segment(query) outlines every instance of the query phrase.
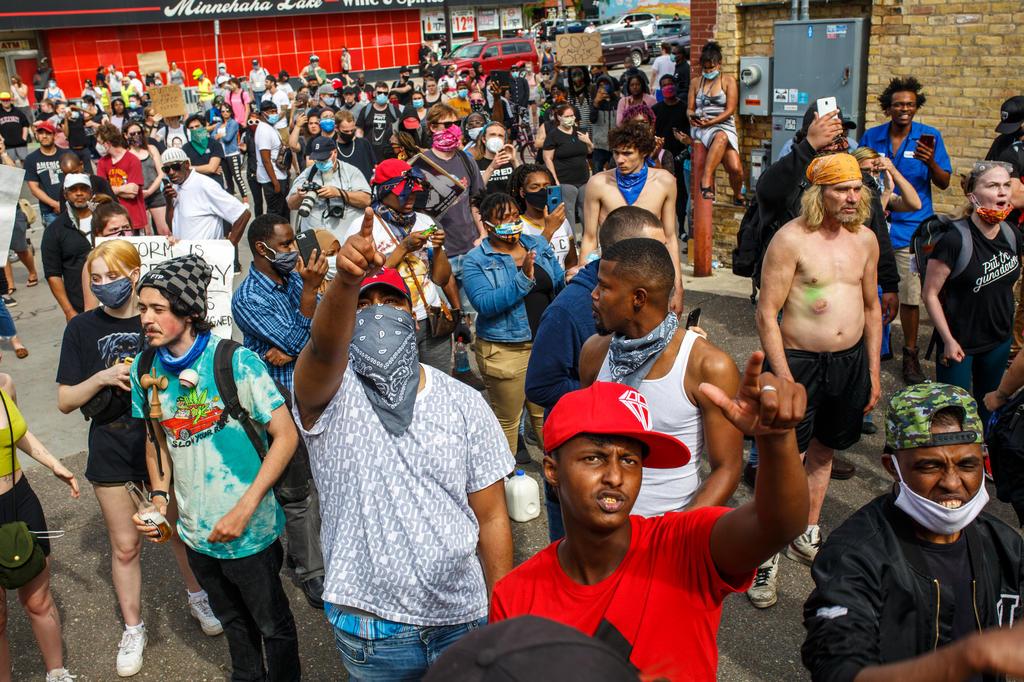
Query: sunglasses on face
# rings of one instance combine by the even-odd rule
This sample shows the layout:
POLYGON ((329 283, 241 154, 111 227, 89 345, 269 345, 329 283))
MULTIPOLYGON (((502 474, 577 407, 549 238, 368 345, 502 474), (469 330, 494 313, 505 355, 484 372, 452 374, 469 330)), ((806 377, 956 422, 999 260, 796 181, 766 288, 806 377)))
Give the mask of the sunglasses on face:
POLYGON ((177 162, 162 166, 164 172, 169 172, 171 171, 176 172, 180 172, 184 166, 184 162, 177 162))

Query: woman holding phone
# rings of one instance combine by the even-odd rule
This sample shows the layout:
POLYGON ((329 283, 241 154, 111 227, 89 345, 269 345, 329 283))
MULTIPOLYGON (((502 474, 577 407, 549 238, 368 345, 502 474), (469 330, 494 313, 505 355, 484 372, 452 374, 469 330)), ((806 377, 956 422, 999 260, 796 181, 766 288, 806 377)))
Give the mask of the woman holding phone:
POLYGON ((703 47, 700 58, 701 73, 690 82, 687 112, 690 119, 693 140, 707 149, 703 172, 700 182, 700 191, 703 198, 710 201, 715 199, 714 176, 719 164, 724 164, 734 196, 733 203, 742 206, 745 201, 743 194, 743 168, 739 153, 739 145, 735 122, 735 114, 738 104, 738 87, 735 77, 721 73, 722 52, 718 44, 712 40, 703 47))
MULTIPOLYGON (((489 402, 507 439, 511 451, 519 453, 518 444, 519 426, 524 405, 529 413, 535 433, 541 438, 543 421, 543 409, 525 398, 525 376, 534 338, 543 312, 565 284, 563 271, 550 244, 541 237, 524 233, 519 207, 510 195, 502 193, 490 193, 477 202, 477 208, 488 233, 487 238, 467 254, 463 262, 462 285, 471 304, 477 312, 475 348, 477 363, 487 389, 489 402)), ((517 463, 528 463, 529 456, 522 460, 517 453, 517 463)))
POLYGON ((552 112, 557 127, 550 131, 545 138, 543 148, 544 165, 551 171, 556 184, 560 185, 566 208, 566 215, 571 225, 577 224, 577 207, 582 208, 584 201, 583 195, 591 174, 587 158, 594 146, 589 136, 578 129, 576 112, 572 105, 566 102, 554 106, 552 112))

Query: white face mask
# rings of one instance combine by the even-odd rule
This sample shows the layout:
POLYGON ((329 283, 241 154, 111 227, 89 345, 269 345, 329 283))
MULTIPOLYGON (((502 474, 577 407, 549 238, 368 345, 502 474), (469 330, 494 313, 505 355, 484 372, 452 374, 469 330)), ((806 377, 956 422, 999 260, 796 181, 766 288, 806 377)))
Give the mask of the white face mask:
POLYGON ((503 138, 491 137, 486 140, 486 149, 492 153, 496 154, 503 148, 504 144, 505 144, 503 138))
POLYGON ((107 148, 104 144, 97 142, 95 146, 95 150, 99 156, 103 156, 107 154, 107 148))
POLYGON ((903 511, 921 526, 930 531, 942 535, 951 535, 960 531, 972 522, 983 510, 990 498, 983 482, 975 496, 959 508, 951 509, 919 495, 909 488, 904 481, 895 455, 889 455, 898 476, 899 493, 895 501, 895 506, 903 511))

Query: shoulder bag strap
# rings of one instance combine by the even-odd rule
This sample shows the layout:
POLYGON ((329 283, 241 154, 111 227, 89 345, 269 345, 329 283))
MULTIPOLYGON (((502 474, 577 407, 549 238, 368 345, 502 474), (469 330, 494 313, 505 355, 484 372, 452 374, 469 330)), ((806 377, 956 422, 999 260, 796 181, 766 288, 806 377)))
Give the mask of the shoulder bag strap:
POLYGON ((239 421, 251 443, 261 460, 266 456, 267 449, 250 414, 240 402, 233 369, 233 357, 240 344, 230 339, 221 339, 215 349, 214 364, 214 376, 216 386, 225 407, 219 421, 224 424, 229 417, 239 421))
MULTIPOLYGON (((424 292, 414 268, 411 263, 408 263, 414 284, 419 294, 425 311, 429 312, 430 306, 426 300, 424 292)), ((441 312, 447 319, 452 319, 452 314, 443 297, 439 296, 439 300, 441 312)), ((428 262, 426 276, 430 277, 429 267, 430 267, 428 262)))
POLYGON ((3 404, 5 414, 7 418, 10 441, 11 479, 12 483, 11 494, 11 498, 13 509, 12 520, 17 520, 17 512, 15 471, 14 467, 15 461, 15 445, 13 425, 7 403, 8 395, 4 392, 0 391, 0 400, 3 404))
POLYGON ((951 279, 956 277, 964 271, 969 264, 973 254, 973 241, 967 219, 962 218, 953 222, 953 225, 960 235, 961 239, 961 248, 956 261, 949 277, 951 279))

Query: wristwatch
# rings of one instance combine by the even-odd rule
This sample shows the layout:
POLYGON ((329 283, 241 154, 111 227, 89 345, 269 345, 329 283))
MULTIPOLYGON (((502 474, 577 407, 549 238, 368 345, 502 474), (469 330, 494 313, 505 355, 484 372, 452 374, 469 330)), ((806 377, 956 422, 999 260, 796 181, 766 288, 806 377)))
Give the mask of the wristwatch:
POLYGON ((165 498, 165 501, 169 501, 169 496, 168 492, 161 490, 151 490, 149 496, 149 498, 152 503, 154 496, 161 496, 165 498))

